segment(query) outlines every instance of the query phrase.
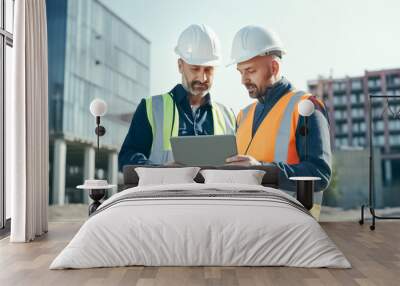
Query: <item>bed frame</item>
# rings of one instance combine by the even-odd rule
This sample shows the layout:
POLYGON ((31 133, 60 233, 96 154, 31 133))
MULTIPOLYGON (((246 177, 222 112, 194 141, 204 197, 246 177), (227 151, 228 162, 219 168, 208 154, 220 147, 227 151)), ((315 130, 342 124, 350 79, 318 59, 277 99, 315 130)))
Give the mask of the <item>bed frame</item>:
MULTIPOLYGON (((272 165, 266 166, 251 166, 247 167, 237 166, 202 166, 201 169, 207 169, 230 170, 250 170, 248 169, 262 170, 266 171, 266 172, 262 180, 262 185, 268 187, 279 188, 279 170, 276 166, 272 165)), ((118 192, 129 188, 136 187, 138 184, 139 178, 135 170, 136 167, 145 167, 142 165, 127 165, 123 167, 123 177, 124 183, 118 186, 118 192)), ((310 205, 309 199, 313 197, 312 194, 306 194, 302 197, 297 196, 297 198, 307 209, 311 209, 312 204, 311 202, 311 207, 306 207, 310 205)), ((204 179, 200 173, 193 179, 198 183, 204 183, 204 179)), ((166 168, 174 167, 174 168, 183 166, 171 165, 173 166, 156 166, 146 165, 146 167, 153 168, 157 168, 161 167, 166 168)))
MULTIPOLYGON (((253 166, 249 167, 231 166, 202 166, 201 168, 202 170, 207 169, 230 170, 246 170, 251 169, 262 170, 267 171, 263 178, 262 183, 263 186, 278 188, 279 184, 278 179, 278 168, 275 166, 253 166)), ((137 186, 138 184, 139 178, 135 170, 136 167, 144 167, 143 165, 127 165, 123 167, 123 174, 124 184, 119 187, 123 188, 121 190, 128 188, 137 186)), ((183 167, 181 166, 158 166, 146 165, 145 167, 152 168, 171 168, 183 167)), ((196 176, 194 180, 198 183, 204 183, 204 179, 200 173, 196 176)))

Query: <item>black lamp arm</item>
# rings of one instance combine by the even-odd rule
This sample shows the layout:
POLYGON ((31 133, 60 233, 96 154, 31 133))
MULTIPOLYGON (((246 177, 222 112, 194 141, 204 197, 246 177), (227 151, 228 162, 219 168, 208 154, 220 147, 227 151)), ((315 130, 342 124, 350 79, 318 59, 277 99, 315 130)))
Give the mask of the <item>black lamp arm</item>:
POLYGON ((308 158, 308 150, 307 137, 309 132, 308 125, 308 116, 304 116, 304 126, 303 124, 300 128, 300 135, 305 137, 305 159, 307 162, 308 158))
POLYGON ((106 131, 105 127, 101 126, 100 123, 100 116, 96 116, 96 123, 97 127, 95 129, 95 133, 97 136, 97 151, 95 157, 95 165, 97 165, 98 158, 99 154, 99 137, 105 135, 106 131))

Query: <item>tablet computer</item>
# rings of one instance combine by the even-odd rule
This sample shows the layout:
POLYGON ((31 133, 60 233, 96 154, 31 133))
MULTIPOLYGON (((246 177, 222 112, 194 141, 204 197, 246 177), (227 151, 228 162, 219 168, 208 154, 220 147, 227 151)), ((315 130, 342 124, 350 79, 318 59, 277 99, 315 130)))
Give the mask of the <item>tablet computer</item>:
POLYGON ((202 135, 198 136, 188 136, 170 137, 171 144, 174 161, 179 164, 194 166, 217 166, 224 165, 226 158, 233 156, 237 154, 236 138, 235 135, 202 135))

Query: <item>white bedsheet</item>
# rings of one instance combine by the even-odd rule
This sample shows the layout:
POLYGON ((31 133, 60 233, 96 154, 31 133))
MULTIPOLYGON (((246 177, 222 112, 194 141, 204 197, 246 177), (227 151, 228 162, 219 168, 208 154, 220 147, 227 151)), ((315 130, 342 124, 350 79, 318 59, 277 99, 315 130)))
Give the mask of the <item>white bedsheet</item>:
POLYGON ((87 220, 72 240, 50 265, 50 269, 105 267, 134 265, 157 266, 192 266, 196 265, 233 266, 280 266, 350 268, 350 264, 313 217, 289 205, 255 198, 172 198, 133 200, 112 204, 115 200, 132 192, 174 190, 204 190, 210 188, 221 190, 259 190, 284 196, 293 201, 296 199, 278 190, 260 186, 232 184, 182 184, 174 185, 135 187, 119 193, 111 197, 100 206, 103 210, 87 220))

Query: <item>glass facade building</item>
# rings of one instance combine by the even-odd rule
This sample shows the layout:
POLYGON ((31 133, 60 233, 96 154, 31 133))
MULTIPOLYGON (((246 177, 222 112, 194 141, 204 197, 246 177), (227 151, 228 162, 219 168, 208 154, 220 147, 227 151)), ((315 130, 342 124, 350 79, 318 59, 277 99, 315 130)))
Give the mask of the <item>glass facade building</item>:
POLYGON ((106 178, 116 184, 117 160, 117 153, 128 130, 132 115, 141 99, 149 95, 150 41, 97 0, 47 0, 49 71, 49 124, 51 140, 50 161, 51 173, 50 186, 52 190, 50 202, 56 204, 80 202, 87 194, 78 196, 72 190, 75 184, 81 184, 83 180, 94 176, 94 167, 101 171, 98 176, 106 178), (106 135, 100 138, 101 154, 95 154, 96 136, 94 132, 95 126, 95 119, 89 111, 89 104, 95 98, 100 98, 106 101, 108 108, 107 114, 101 118, 101 123, 106 129, 106 135), (67 190, 61 190, 64 184, 67 190))

